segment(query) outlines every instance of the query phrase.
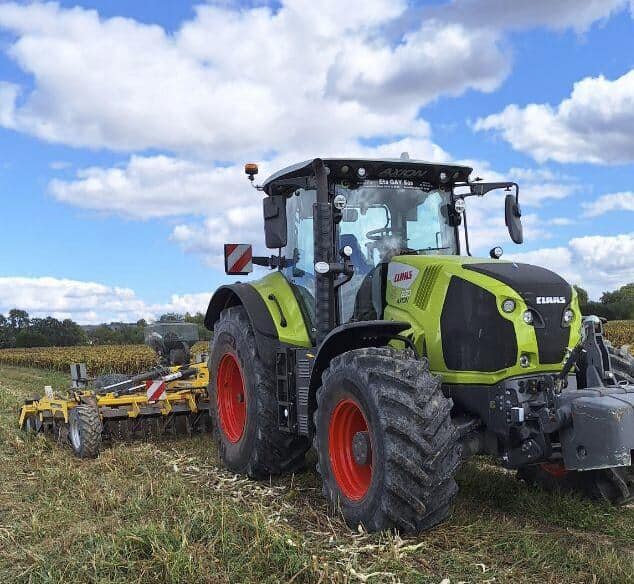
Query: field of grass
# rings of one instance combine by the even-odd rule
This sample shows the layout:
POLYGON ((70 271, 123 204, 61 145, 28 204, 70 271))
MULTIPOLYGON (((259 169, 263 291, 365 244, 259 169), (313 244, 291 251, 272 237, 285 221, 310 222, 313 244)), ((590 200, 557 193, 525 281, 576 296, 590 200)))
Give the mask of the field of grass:
POLYGON ((634 508, 616 509, 529 488, 487 461, 468 462, 458 476, 460 491, 451 520, 432 531, 412 539, 352 532, 326 507, 312 462, 304 473, 261 484, 233 476, 218 467, 218 458, 209 436, 151 443, 118 444, 104 449, 98 460, 79 461, 65 448, 44 437, 23 435, 16 427, 18 406, 22 398, 46 385, 64 385, 67 375, 45 370, 0 366, 0 583, 125 582, 154 583, 330 582, 513 583, 634 582, 634 508))

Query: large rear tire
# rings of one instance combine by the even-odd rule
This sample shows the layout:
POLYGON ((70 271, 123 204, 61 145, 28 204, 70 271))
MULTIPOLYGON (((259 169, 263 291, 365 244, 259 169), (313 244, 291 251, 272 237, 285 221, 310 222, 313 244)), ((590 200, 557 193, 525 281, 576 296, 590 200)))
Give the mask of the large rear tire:
POLYGON ((447 518, 451 504, 458 490, 454 477, 462 457, 457 433, 450 416, 452 401, 443 395, 439 378, 429 373, 427 360, 416 360, 410 351, 400 351, 390 348, 366 348, 349 351, 333 359, 322 377, 322 384, 317 394, 317 408, 314 418, 316 428, 314 445, 318 455, 318 470, 322 477, 324 494, 353 529, 361 523, 367 531, 396 530, 406 533, 416 533, 430 528, 447 518))
POLYGON ((616 506, 624 505, 634 501, 634 466, 585 471, 574 471, 568 470, 561 464, 542 464, 527 466, 519 469, 517 474, 518 478, 533 486, 539 486, 549 491, 577 493, 586 498, 598 501, 604 501, 616 506))
POLYGON ((223 463, 234 472, 247 475, 252 478, 263 479, 279 474, 296 471, 303 467, 305 454, 310 445, 308 439, 279 431, 277 402, 274 379, 274 363, 266 364, 259 357, 248 315, 243 307, 237 306, 223 310, 214 328, 214 334, 209 357, 209 371, 210 375, 209 396, 213 429, 223 463))

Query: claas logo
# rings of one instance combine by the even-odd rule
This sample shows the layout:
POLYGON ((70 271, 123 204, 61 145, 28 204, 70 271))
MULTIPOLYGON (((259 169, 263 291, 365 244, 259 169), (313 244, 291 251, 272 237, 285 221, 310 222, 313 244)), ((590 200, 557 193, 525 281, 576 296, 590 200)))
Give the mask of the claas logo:
POLYGON ((413 273, 410 269, 409 271, 400 272, 395 274, 393 278, 393 282, 399 282, 403 281, 410 280, 413 278, 413 273))

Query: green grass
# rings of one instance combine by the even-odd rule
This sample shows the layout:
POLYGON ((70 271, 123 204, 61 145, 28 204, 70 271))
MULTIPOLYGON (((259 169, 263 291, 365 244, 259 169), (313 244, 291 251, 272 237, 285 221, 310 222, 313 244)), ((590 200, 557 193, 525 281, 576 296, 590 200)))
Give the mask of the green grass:
POLYGON ((64 374, 31 369, 0 367, 0 582, 146 582, 150 583, 329 582, 466 582, 634 582, 634 509, 592 504, 570 496, 555 495, 528 488, 509 473, 484 460, 467 463, 458 476, 460 491, 451 520, 416 538, 353 533, 326 508, 314 470, 263 484, 235 477, 218 467, 217 455, 209 436, 151 443, 119 444, 105 449, 96 461, 81 461, 73 457, 69 449, 40 436, 25 436, 16 428, 19 400, 49 384, 60 386, 67 382, 64 374))

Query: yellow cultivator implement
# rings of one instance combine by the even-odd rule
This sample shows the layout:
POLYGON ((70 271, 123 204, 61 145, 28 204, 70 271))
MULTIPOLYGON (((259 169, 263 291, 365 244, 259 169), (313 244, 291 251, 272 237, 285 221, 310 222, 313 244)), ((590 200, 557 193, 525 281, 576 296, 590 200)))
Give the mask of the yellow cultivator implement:
POLYGON ((71 364, 71 387, 61 392, 55 391, 49 385, 45 389, 45 394, 25 401, 20 411, 19 427, 30 433, 47 433, 63 444, 68 442, 76 454, 83 459, 97 456, 103 441, 140 439, 169 435, 183 435, 210 430, 209 405, 207 390, 209 375, 205 356, 201 356, 196 363, 190 363, 188 342, 154 333, 152 341, 162 350, 157 351, 163 365, 137 375, 109 374, 92 379, 88 378, 85 364, 71 364))

